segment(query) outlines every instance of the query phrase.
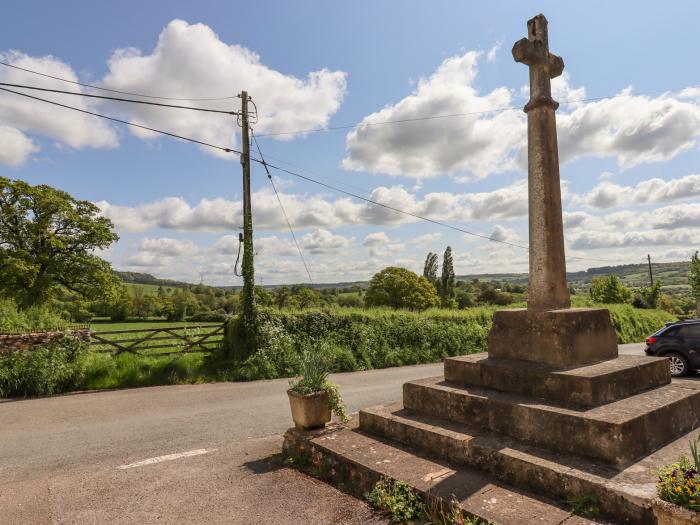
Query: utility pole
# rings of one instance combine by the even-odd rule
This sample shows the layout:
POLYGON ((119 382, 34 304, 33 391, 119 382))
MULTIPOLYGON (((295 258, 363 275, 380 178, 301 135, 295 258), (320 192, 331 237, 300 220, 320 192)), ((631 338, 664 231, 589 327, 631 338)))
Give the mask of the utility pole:
POLYGON ((241 103, 242 152, 241 159, 243 178, 243 255, 242 264, 243 286, 242 296, 243 310, 243 318, 246 334, 252 336, 255 324, 256 310, 255 305, 254 256, 250 177, 250 157, 249 124, 248 103, 250 99, 246 90, 240 93, 241 103))
POLYGON ((650 281, 650 286, 653 286, 653 276, 651 262, 650 255, 649 253, 647 257, 648 259, 648 266, 650 281))

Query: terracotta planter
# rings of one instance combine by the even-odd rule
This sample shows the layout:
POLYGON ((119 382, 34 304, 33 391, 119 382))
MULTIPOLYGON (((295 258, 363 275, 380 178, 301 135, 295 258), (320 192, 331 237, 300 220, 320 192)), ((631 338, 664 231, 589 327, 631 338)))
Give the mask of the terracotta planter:
POLYGON ((326 392, 320 392, 303 396, 291 390, 287 390, 288 394, 293 420, 296 427, 301 430, 322 427, 331 420, 331 411, 328 405, 328 396, 326 392))
POLYGON ((700 512, 693 511, 664 501, 658 498, 653 498, 651 502, 652 509, 657 520, 657 525, 700 525, 700 512))

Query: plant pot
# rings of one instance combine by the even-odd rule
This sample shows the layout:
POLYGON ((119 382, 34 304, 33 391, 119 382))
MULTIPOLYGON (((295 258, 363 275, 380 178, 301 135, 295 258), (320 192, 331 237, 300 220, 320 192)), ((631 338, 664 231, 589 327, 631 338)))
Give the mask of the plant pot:
POLYGON ((651 501, 651 506, 657 521, 657 525, 700 525, 700 513, 662 500, 654 497, 651 501))
POLYGON ((287 390, 293 419, 295 425, 298 429, 303 430, 322 427, 331 420, 331 411, 328 405, 328 394, 325 392, 319 392, 307 395, 301 395, 291 390, 287 390))

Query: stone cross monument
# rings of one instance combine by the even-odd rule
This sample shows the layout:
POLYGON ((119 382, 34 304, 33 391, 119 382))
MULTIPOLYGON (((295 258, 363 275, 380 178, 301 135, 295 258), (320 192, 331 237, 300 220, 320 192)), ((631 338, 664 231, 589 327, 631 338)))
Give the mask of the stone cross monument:
POLYGON ((617 344, 608 311, 603 309, 570 309, 570 297, 567 283, 555 111, 559 105, 551 96, 551 79, 562 74, 564 67, 562 58, 549 52, 547 20, 541 13, 527 22, 528 36, 514 43, 512 53, 515 61, 529 66, 530 99, 524 108, 528 121, 528 189, 529 211, 529 280, 527 309, 498 311, 494 315, 494 323, 489 338, 489 358, 534 362, 555 367, 575 366, 617 357, 617 344))
POLYGON ((559 104, 552 99, 550 79, 561 75, 564 65, 562 58, 549 53, 547 19, 541 14, 528 21, 528 36, 515 43, 512 53, 515 60, 529 66, 530 86, 530 99, 524 109, 527 114, 528 126, 528 188, 529 210, 529 275, 528 308, 534 310, 550 310, 570 307, 570 300, 566 275, 558 153, 555 112, 559 104))

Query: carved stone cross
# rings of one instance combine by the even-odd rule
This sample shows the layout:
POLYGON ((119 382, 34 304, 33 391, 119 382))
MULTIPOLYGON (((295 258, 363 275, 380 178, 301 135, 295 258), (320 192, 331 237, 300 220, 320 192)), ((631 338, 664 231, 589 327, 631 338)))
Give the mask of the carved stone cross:
POLYGON ((527 22, 528 36, 515 43, 512 52, 515 61, 529 66, 530 82, 530 99, 524 108, 528 121, 528 190, 529 212, 529 271, 528 310, 543 311, 570 307, 570 298, 566 274, 558 153, 555 112, 559 104, 552 99, 550 79, 561 75, 564 65, 562 58, 549 52, 546 18, 541 13, 527 22))

